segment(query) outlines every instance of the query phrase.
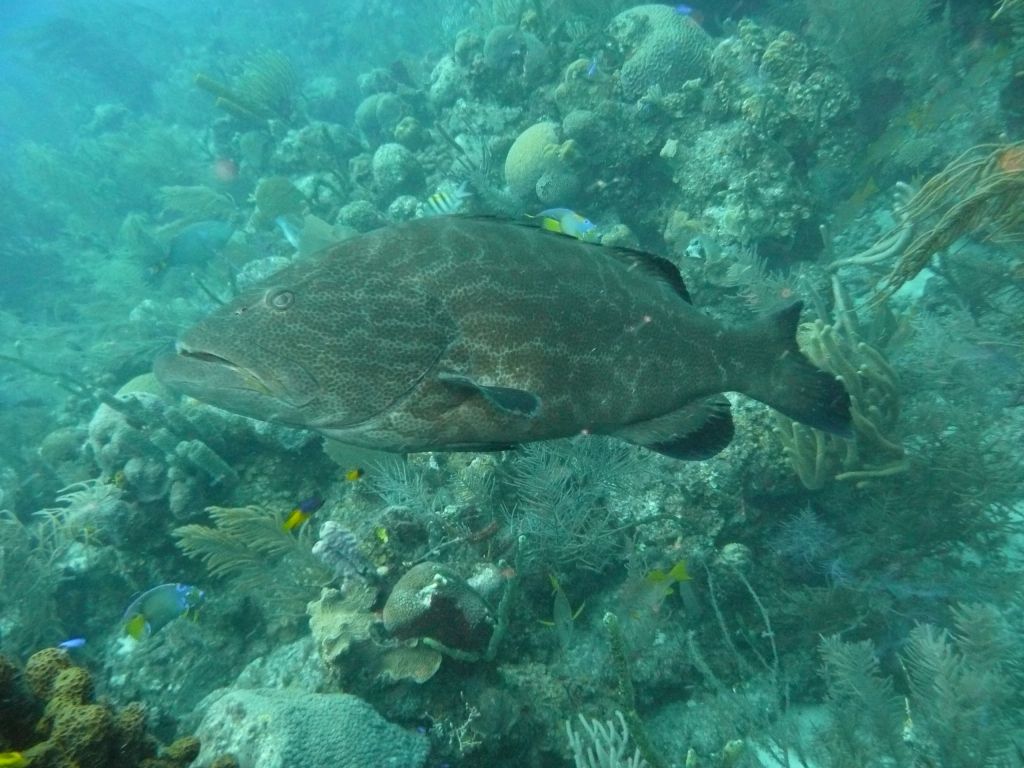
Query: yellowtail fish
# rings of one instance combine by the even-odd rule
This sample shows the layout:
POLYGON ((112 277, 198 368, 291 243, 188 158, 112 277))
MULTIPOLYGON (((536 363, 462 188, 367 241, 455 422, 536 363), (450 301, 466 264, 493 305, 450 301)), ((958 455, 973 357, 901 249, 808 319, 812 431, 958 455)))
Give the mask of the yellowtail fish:
POLYGON ((193 586, 179 583, 168 583, 153 588, 139 595, 130 603, 122 618, 125 632, 136 640, 148 637, 176 618, 195 613, 205 599, 205 592, 193 586))
POLYGON ((473 195, 467 188, 467 182, 463 181, 458 187, 452 188, 449 184, 448 187, 443 186, 426 200, 422 207, 422 215, 452 215, 458 213, 463 209, 465 200, 473 195))
POLYGON ((596 236, 594 223, 583 216, 567 208, 553 208, 542 211, 534 217, 540 219, 540 227, 545 230, 569 236, 582 240, 593 240, 596 236))
POLYGON ((282 530, 289 531, 307 521, 311 516, 315 512, 324 505, 324 500, 318 496, 311 496, 300 501, 290 513, 288 517, 282 525, 282 530))

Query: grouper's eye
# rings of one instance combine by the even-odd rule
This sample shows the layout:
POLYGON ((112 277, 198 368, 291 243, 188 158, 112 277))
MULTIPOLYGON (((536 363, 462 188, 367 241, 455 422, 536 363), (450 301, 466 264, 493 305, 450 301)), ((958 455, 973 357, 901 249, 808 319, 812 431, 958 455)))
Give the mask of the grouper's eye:
POLYGON ((289 308, 294 300, 294 294, 290 291, 286 289, 275 288, 268 291, 264 299, 267 305, 276 310, 285 310, 289 308))

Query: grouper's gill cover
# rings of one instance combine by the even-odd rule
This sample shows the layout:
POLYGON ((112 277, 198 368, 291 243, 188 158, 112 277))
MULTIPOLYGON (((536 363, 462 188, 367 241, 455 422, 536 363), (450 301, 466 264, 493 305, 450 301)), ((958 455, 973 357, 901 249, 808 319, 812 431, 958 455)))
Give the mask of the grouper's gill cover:
POLYGON ((392 451, 496 449, 522 442, 589 433, 612 434, 679 458, 704 458, 722 449, 733 435, 725 391, 742 391, 809 425, 845 435, 850 429, 849 396, 835 378, 814 368, 795 346, 799 303, 744 328, 727 328, 692 307, 675 267, 654 256, 595 245, 503 221, 435 216, 368 233, 283 270, 184 333, 174 354, 157 360, 156 373, 168 386, 220 407, 257 418, 316 429, 345 443, 392 451))

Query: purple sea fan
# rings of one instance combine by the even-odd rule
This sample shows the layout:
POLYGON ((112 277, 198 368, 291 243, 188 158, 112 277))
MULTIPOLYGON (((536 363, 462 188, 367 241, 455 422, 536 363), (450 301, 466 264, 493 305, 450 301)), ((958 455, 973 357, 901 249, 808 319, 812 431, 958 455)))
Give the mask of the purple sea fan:
POLYGON ((334 521, 328 520, 320 528, 318 541, 313 545, 312 553, 334 571, 335 579, 342 584, 353 578, 362 578, 373 571, 371 564, 359 549, 356 537, 351 531, 334 521))

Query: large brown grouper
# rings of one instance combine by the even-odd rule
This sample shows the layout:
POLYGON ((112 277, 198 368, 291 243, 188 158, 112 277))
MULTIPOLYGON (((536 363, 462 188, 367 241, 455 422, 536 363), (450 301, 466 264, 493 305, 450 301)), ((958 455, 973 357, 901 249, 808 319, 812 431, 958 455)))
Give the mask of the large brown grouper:
POLYGON ((629 250, 603 247, 504 221, 437 216, 375 231, 334 246, 313 259, 289 266, 184 333, 174 354, 157 360, 156 373, 165 384, 216 406, 259 419, 316 430, 343 443, 397 452, 500 449, 520 443, 586 433, 614 435, 678 458, 705 458, 722 449, 733 436, 725 390, 745 393, 808 425, 840 434, 849 432, 849 395, 835 378, 811 366, 795 342, 799 303, 744 328, 728 328, 693 308, 677 270, 664 259, 629 250))

